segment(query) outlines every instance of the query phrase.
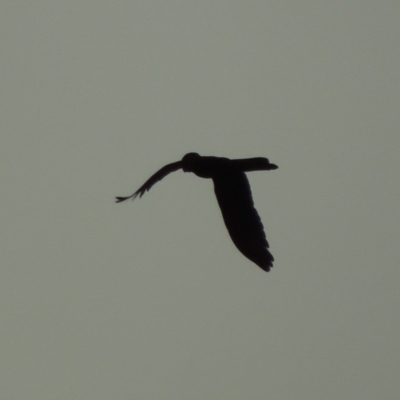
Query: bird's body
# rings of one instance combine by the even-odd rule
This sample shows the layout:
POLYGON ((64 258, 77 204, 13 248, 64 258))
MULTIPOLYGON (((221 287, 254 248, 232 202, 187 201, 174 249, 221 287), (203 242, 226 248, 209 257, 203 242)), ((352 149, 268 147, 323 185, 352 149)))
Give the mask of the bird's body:
POLYGON ((268 249, 269 245, 265 235, 261 220, 254 206, 249 183, 245 172, 260 170, 272 170, 278 168, 275 164, 270 164, 267 158, 256 158, 232 160, 227 158, 209 156, 205 157, 195 153, 187 153, 181 161, 166 165, 153 175, 133 194, 127 197, 116 197, 117 202, 125 201, 129 198, 134 199, 137 195, 141 196, 157 182, 170 173, 182 168, 184 172, 192 172, 199 177, 213 179, 214 189, 225 224, 232 240, 241 253, 265 271, 269 271, 272 266, 274 259, 268 249))

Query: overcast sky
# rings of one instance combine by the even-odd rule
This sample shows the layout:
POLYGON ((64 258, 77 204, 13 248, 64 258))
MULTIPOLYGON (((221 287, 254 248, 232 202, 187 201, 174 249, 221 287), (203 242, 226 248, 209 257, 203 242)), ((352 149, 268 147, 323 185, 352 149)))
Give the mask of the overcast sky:
POLYGON ((396 1, 253 1, 219 0, 105 1, 83 0, 30 1, 3 1, 0 7, 1 81, 0 100, 1 257, 0 280, 0 398, 22 400, 188 400, 322 400, 393 400, 400 393, 400 268, 399 186, 400 120, 400 4, 396 1), (132 194, 155 170, 189 152, 235 158, 262 156, 279 165, 279 170, 249 173, 255 204, 263 221, 276 263, 271 272, 265 273, 236 250, 224 226, 213 191, 212 182, 180 171, 168 176, 141 199, 116 205, 113 197, 132 194))

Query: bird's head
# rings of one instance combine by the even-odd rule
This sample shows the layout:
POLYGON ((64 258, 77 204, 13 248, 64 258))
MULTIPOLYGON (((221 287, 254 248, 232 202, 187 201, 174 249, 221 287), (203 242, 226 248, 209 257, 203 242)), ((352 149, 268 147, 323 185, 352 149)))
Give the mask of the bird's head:
POLYGON ((182 170, 185 172, 193 172, 194 169, 198 163, 201 158, 201 157, 198 153, 192 152, 191 153, 187 153, 182 159, 182 170))

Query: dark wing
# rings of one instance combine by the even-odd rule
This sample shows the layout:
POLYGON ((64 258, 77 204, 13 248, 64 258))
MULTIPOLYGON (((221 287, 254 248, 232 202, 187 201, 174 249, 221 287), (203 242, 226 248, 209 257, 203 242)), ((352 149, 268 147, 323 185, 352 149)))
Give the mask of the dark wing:
POLYGON ((182 167, 182 162, 178 161, 167 165, 162 168, 154 174, 135 192, 131 195, 126 197, 116 197, 116 202, 118 203, 126 200, 130 198, 135 199, 139 195, 140 198, 145 192, 150 190, 153 185, 164 178, 164 177, 173 172, 176 171, 182 167))
POLYGON ((217 177, 213 177, 215 193, 221 210, 226 227, 232 240, 241 253, 264 270, 268 272, 272 266, 274 259, 268 249, 269 245, 265 235, 263 226, 260 218, 254 206, 249 183, 245 173, 236 169, 225 172, 217 177))

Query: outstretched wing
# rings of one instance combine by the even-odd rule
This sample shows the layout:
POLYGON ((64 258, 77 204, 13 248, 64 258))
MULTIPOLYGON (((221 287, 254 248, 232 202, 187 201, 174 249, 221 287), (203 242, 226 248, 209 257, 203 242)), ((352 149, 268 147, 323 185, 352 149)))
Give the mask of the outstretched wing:
POLYGON ((236 169, 226 172, 213 178, 215 192, 224 221, 232 240, 241 253, 264 270, 268 272, 272 266, 274 259, 272 255, 268 250, 269 246, 261 220, 254 206, 249 183, 245 173, 236 169))
POLYGON ((164 178, 164 177, 173 172, 176 171, 182 167, 182 162, 178 161, 167 165, 162 168, 154 174, 135 192, 131 195, 126 197, 116 197, 116 203, 122 202, 130 198, 135 199, 139 195, 140 198, 145 192, 150 190, 153 185, 164 178))

